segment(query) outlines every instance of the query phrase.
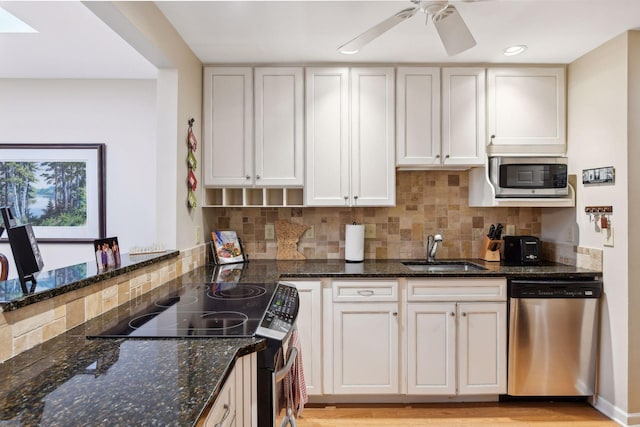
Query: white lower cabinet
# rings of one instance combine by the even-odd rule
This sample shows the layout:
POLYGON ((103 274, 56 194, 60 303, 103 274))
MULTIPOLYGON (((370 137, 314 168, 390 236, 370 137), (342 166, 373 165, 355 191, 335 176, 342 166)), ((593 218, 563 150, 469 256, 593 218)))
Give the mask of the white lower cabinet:
POLYGON ((502 394, 506 392, 506 302, 471 302, 465 303, 443 302, 409 303, 407 307, 407 394, 456 395, 502 394))
POLYGON ((305 375, 309 394, 324 401, 332 395, 343 402, 349 402, 350 396, 367 395, 391 401, 402 395, 411 401, 411 396, 466 396, 506 394, 507 311, 506 278, 451 278, 325 279, 294 282, 300 294, 300 306, 297 323, 302 343, 305 375))
POLYGON ((203 424, 204 427, 236 427, 236 394, 235 373, 235 369, 227 379, 215 402, 211 408, 203 424))
POLYGON ((220 392, 212 406, 196 425, 207 427, 251 427, 257 425, 257 353, 252 353, 236 360, 235 365, 225 382, 220 392))
POLYGON ((398 357, 398 335, 399 326, 398 322, 397 303, 339 303, 334 305, 334 357, 333 361, 334 379, 334 394, 395 394, 399 392, 398 357))
POLYGON ((506 281, 502 279, 417 279, 408 281, 408 299, 406 313, 406 332, 407 394, 440 395, 473 395, 506 393, 506 342, 507 336, 506 281))
POLYGON ((317 280, 311 281, 298 281, 284 280, 288 283, 291 283, 297 288, 300 300, 299 305, 298 316, 296 320, 296 325, 299 336, 307 394, 311 396, 322 394, 322 290, 322 282, 317 280))
POLYGON ((333 394, 399 394, 399 330, 397 280, 392 280, 333 281, 333 311, 332 346, 333 394))

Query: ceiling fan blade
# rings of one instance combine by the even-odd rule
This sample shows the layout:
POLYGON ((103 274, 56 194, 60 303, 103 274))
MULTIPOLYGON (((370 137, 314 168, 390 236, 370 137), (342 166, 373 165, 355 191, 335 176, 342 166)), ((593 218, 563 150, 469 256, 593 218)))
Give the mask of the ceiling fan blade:
POLYGON ((476 45, 476 41, 456 8, 452 5, 449 5, 439 13, 433 16, 433 21, 438 33, 449 56, 453 56, 471 48, 476 45))
POLYGON ((398 24, 411 17, 420 9, 417 6, 412 8, 404 9, 376 25, 338 48, 338 51, 345 54, 353 54, 358 52, 363 47, 371 41, 398 24))

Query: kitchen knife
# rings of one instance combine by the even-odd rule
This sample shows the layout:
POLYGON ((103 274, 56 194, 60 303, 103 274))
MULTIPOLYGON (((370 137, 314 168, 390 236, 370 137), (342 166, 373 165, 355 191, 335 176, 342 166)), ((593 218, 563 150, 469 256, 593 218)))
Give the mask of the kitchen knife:
POLYGON ((503 224, 499 223, 496 229, 494 236, 494 240, 499 240, 501 237, 502 232, 503 228, 503 224))
POLYGON ((491 224, 489 231, 487 235, 487 236, 489 239, 493 239, 494 234, 496 229, 494 224, 491 224))

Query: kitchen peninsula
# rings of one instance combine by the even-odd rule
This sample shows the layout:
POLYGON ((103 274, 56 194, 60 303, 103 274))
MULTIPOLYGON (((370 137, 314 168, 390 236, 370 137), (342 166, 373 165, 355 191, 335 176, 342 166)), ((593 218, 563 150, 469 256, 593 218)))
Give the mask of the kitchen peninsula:
MULTIPOLYGON (((179 339, 87 339, 143 308, 159 296, 166 295, 187 284, 210 283, 217 273, 212 265, 196 268, 79 325, 56 337, 11 358, 0 365, 2 420, 31 425, 41 424, 48 425, 129 425, 133 424, 172 425, 194 425, 217 397, 238 358, 265 348, 265 340, 258 338, 179 339)), ((429 273, 412 271, 397 260, 369 261, 358 264, 347 264, 342 260, 316 261, 252 261, 243 265, 240 282, 267 282, 327 278, 360 279, 411 278, 484 278, 529 277, 550 278, 559 276, 592 277, 599 272, 558 264, 535 267, 508 267, 473 259, 469 259, 487 270, 429 273)))

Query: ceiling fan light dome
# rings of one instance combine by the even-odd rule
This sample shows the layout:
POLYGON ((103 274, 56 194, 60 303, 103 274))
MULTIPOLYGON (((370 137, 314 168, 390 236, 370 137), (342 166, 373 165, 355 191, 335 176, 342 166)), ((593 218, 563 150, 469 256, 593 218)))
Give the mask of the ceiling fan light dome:
POLYGON ((506 56, 513 56, 518 55, 526 51, 528 47, 525 45, 514 45, 508 47, 503 50, 503 54, 506 56))

